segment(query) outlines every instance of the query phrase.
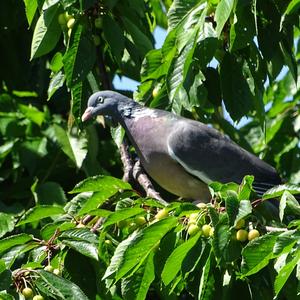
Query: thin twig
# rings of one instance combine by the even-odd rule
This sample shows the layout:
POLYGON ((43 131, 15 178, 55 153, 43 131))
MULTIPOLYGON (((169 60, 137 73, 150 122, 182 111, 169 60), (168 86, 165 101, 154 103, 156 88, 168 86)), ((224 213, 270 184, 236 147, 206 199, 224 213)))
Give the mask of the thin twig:
POLYGON ((145 172, 141 165, 140 160, 137 160, 133 168, 133 176, 136 181, 142 186, 146 193, 148 197, 150 197, 154 198, 159 201, 162 205, 166 205, 168 204, 166 201, 162 199, 159 193, 154 189, 153 185, 148 176, 145 172))
POLYGON ((87 215, 82 219, 81 223, 85 225, 89 223, 89 222, 95 217, 91 215, 87 215))
POLYGON ((132 172, 134 165, 133 160, 129 152, 129 147, 126 139, 124 138, 119 148, 121 160, 123 164, 124 174, 123 176, 123 180, 127 182, 131 182, 133 180, 133 176, 132 172))
POLYGON ((96 231, 97 233, 97 231, 103 223, 105 219, 106 218, 100 217, 96 222, 92 228, 89 230, 95 233, 96 231))

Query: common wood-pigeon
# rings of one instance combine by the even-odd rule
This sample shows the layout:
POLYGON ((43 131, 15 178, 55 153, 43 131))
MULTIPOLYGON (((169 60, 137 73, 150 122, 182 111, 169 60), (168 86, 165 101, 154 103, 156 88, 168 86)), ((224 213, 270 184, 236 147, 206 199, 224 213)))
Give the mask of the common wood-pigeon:
POLYGON ((188 119, 163 110, 147 108, 125 96, 113 91, 101 91, 93 94, 89 99, 87 108, 82 116, 82 122, 98 115, 108 115, 121 124, 134 147, 146 172, 164 189, 178 196, 205 202, 211 198, 209 190, 207 185, 214 181, 218 181, 223 183, 232 182, 240 183, 245 175, 254 175, 255 181, 254 187, 259 195, 271 187, 282 182, 274 168, 257 157, 243 149, 216 130, 200 122, 188 119))

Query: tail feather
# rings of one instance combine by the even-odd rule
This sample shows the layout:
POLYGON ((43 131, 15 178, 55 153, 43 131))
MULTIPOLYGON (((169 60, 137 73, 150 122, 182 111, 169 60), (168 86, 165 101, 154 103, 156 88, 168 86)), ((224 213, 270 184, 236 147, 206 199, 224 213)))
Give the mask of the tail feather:
MULTIPOLYGON (((262 197, 264 193, 268 191, 270 189, 278 185, 279 184, 274 184, 266 182, 254 182, 252 186, 256 193, 258 197, 262 197)), ((296 201, 300 202, 300 194, 295 194, 293 196, 298 200, 296 201)))

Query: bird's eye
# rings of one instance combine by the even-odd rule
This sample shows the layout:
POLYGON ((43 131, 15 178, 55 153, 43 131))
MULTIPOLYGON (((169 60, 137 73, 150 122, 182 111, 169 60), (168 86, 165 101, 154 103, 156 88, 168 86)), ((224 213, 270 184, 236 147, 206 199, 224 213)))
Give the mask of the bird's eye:
POLYGON ((100 95, 97 99, 98 104, 99 103, 103 103, 104 102, 104 98, 101 96, 100 95))

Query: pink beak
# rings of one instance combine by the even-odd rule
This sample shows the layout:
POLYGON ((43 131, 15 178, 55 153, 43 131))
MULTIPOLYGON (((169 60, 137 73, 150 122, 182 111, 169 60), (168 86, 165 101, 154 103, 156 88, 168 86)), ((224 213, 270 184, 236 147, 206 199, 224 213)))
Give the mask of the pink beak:
POLYGON ((92 113, 93 107, 87 107, 87 108, 83 114, 81 118, 82 122, 83 122, 91 118, 92 117, 92 113))

